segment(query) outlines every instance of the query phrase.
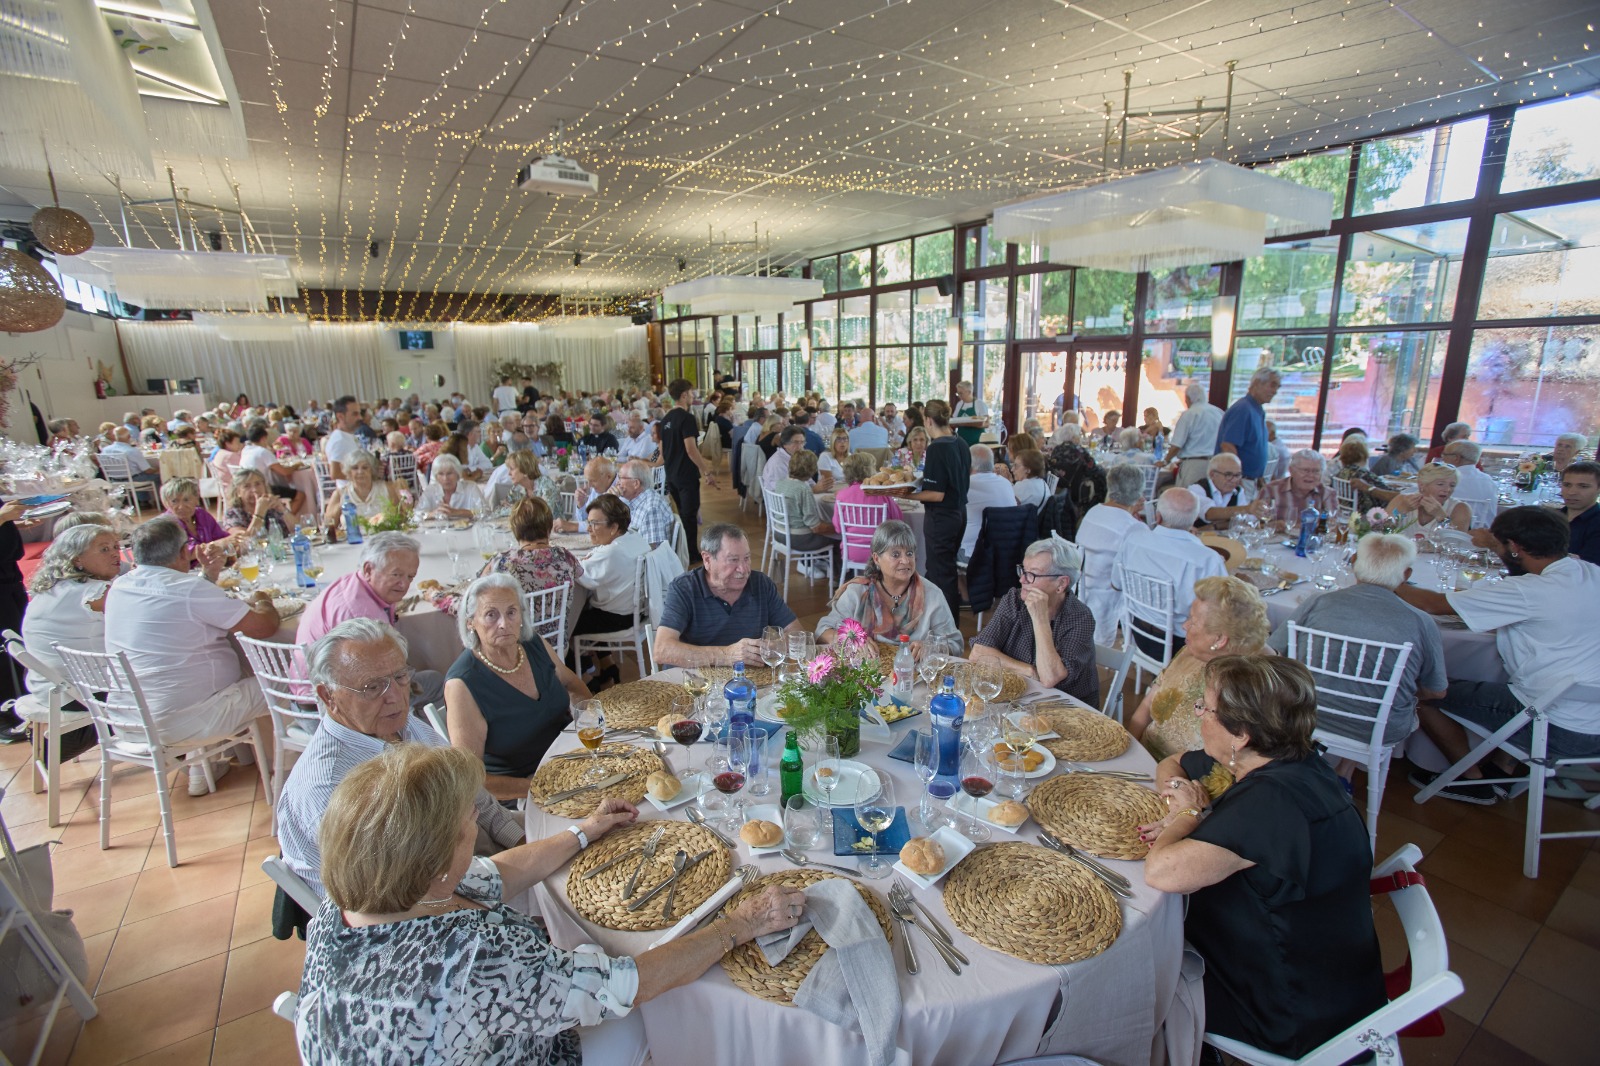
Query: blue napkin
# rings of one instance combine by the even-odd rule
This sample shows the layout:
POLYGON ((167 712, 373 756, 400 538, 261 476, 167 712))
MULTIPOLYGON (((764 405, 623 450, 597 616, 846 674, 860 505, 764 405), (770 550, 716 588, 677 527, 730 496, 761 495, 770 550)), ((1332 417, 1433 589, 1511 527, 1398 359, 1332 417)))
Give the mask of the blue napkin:
MULTIPOLYGON (((852 845, 858 841, 870 841, 871 833, 860 826, 852 808, 833 808, 834 842, 834 855, 839 856, 856 856, 873 854, 869 848, 856 848, 852 845)), ((911 836, 906 813, 904 807, 896 807, 894 820, 889 827, 878 834, 878 855, 898 855, 911 836)))
POLYGON ((888 757, 908 763, 914 763, 915 741, 916 730, 908 730, 902 736, 900 740, 888 753, 888 757))

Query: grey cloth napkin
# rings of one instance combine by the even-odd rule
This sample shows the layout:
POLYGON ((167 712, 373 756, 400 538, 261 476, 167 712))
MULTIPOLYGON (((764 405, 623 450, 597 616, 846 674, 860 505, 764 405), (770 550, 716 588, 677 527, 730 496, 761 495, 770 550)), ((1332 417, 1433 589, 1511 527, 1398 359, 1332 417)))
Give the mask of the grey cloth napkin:
POLYGON ((796 995, 795 1004, 865 1038, 872 1066, 888 1066, 905 1056, 896 1054, 895 1038, 902 1005, 892 953, 873 912, 850 881, 831 877, 807 888, 806 919, 792 929, 763 937, 757 942, 769 964, 776 966, 813 926, 830 948, 807 975, 796 995))

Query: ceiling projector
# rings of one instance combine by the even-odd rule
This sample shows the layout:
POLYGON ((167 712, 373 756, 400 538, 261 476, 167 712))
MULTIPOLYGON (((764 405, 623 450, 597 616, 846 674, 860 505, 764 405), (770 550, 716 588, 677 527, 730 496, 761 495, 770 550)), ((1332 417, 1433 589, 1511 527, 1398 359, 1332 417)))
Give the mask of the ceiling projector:
POLYGON ((526 192, 542 192, 552 195, 574 195, 583 196, 596 194, 599 190, 599 179, 596 175, 586 171, 575 161, 561 156, 549 155, 534 158, 520 169, 517 176, 517 188, 526 192))

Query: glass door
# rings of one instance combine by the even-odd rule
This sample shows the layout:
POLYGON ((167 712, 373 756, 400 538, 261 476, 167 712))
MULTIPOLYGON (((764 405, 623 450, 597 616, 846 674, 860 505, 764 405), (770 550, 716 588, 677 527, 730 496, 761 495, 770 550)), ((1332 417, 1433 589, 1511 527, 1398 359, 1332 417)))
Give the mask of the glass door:
POLYGON ((1105 410, 1123 410, 1130 343, 1125 341, 1082 340, 1064 343, 1048 341, 1018 344, 1022 363, 1017 408, 1024 424, 1028 418, 1037 418, 1048 437, 1057 426, 1062 410, 1078 410, 1080 423, 1087 430, 1099 427, 1105 410))
MULTIPOLYGON (((760 393, 765 399, 778 389, 779 362, 781 357, 780 350, 740 353, 737 357, 737 376, 741 384, 743 396, 748 397, 754 393, 760 393)), ((785 394, 791 397, 804 390, 797 389, 785 394)))

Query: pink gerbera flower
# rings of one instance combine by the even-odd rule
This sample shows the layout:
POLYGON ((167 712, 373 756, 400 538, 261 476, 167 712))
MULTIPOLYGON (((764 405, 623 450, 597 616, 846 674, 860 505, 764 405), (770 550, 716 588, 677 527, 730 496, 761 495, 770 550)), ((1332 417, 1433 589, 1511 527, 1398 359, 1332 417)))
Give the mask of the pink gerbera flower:
POLYGON ((814 658, 806 667, 808 680, 813 684, 822 684, 836 663, 831 654, 823 653, 814 658))
POLYGON ((841 621, 838 627, 838 640, 852 642, 861 642, 867 640, 867 632, 864 626, 858 621, 852 618, 846 618, 841 621))

